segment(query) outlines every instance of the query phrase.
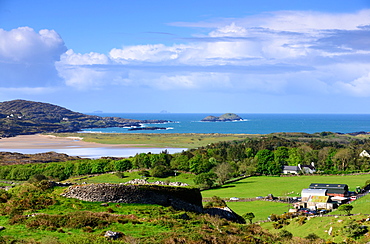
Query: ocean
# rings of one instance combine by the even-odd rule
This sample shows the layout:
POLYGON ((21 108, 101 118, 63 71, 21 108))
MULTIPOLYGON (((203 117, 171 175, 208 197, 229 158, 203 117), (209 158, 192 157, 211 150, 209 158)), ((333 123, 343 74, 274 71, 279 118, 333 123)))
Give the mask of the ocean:
POLYGON ((234 134, 267 134, 277 132, 298 132, 313 133, 326 131, 343 133, 347 133, 365 131, 370 132, 370 114, 238 114, 244 121, 226 122, 201 122, 202 119, 209 115, 218 116, 223 114, 189 113, 96 113, 95 115, 106 117, 111 116, 132 119, 146 120, 151 119, 157 119, 173 121, 174 122, 163 124, 149 124, 143 125, 149 127, 166 127, 166 130, 149 130, 131 131, 126 128, 120 128, 116 127, 110 128, 86 129, 82 132, 86 133, 91 132, 100 133, 211 133, 234 134))
MULTIPOLYGON (((87 129, 80 133, 88 133, 92 132, 97 133, 211 133, 234 134, 267 134, 277 132, 302 132, 311 133, 329 131, 334 132, 347 133, 365 131, 370 133, 370 114, 268 114, 238 114, 244 120, 233 122, 201 122, 202 119, 209 115, 219 116, 222 114, 181 113, 150 113, 146 114, 142 113, 97 113, 91 115, 96 115, 106 117, 112 116, 132 119, 147 120, 152 119, 169 120, 174 122, 163 124, 148 124, 143 126, 167 127, 167 130, 151 130, 129 131, 128 128, 105 128, 87 129)), ((50 151, 54 151, 60 153, 65 153, 72 156, 79 156, 91 158, 97 158, 106 156, 125 157, 133 156, 137 153, 160 153, 164 148, 124 148, 120 149, 104 148, 69 148, 65 149, 58 148, 52 149, 2 149, 0 144, 0 151, 6 151, 24 153, 38 153, 50 151)), ((187 148, 166 148, 171 153, 181 152, 187 148)))

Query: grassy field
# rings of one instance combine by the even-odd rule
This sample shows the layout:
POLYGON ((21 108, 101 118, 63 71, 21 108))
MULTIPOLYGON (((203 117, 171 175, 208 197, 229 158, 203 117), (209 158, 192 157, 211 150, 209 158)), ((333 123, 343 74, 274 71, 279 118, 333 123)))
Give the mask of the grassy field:
MULTIPOLYGON (((295 219, 291 220, 289 225, 282 228, 290 232, 295 236, 301 237, 305 237, 310 234, 313 233, 322 238, 328 241, 332 241, 336 243, 342 243, 347 237, 341 233, 342 227, 346 225, 349 221, 354 220, 358 220, 368 217, 365 215, 359 215, 355 216, 340 216, 336 218, 332 217, 314 217, 307 220, 305 224, 301 225, 295 219), (327 234, 331 226, 332 228, 332 235, 330 236, 327 234)), ((273 222, 269 222, 261 224, 262 227, 267 229, 273 233, 279 233, 282 229, 277 230, 272 227, 273 222)), ((353 242, 349 243, 367 243, 370 241, 369 237, 364 237, 353 242)))
POLYGON ((208 145, 208 144, 222 141, 226 141, 241 140, 250 137, 259 137, 259 135, 237 134, 198 134, 194 133, 182 134, 156 134, 134 133, 83 133, 85 134, 77 133, 59 133, 51 135, 65 137, 83 137, 83 141, 89 142, 93 142, 105 144, 130 144, 130 146, 145 147, 156 147, 160 148, 164 147, 183 148, 196 148, 208 145))
MULTIPOLYGON (((370 215, 370 194, 367 195, 359 199, 352 202, 351 204, 353 205, 353 210, 350 212, 353 214, 357 214, 361 213, 362 214, 366 214, 370 215)), ((337 210, 336 210, 331 213, 335 214, 343 214, 343 213, 337 210)))
POLYGON ((209 134, 189 133, 121 133, 55 133, 51 135, 63 137, 82 137, 83 141, 100 143, 105 144, 130 144, 130 146, 145 147, 160 147, 187 148, 196 148, 217 142, 224 141, 242 140, 248 138, 259 138, 262 136, 278 136, 289 140, 302 141, 308 141, 312 139, 319 139, 324 141, 348 142, 352 140, 369 138, 370 135, 362 135, 354 136, 343 134, 331 134, 324 136, 320 135, 320 133, 309 134, 305 133, 274 133, 266 135, 256 134, 223 134, 213 133, 209 134))
POLYGON ((253 220, 253 222, 261 221, 266 220, 269 215, 274 214, 278 214, 278 215, 282 214, 287 211, 291 208, 290 204, 266 201, 253 201, 249 202, 227 202, 228 207, 229 207, 235 212, 240 215, 242 215, 248 212, 250 212, 254 213, 255 217, 253 220))
POLYGON ((259 196, 266 196, 271 193, 275 196, 288 196, 295 197, 299 196, 303 188, 308 188, 311 183, 318 183, 347 184, 352 192, 355 190, 356 186, 363 186, 366 181, 370 179, 370 174, 365 175, 345 175, 323 176, 318 175, 289 177, 274 177, 262 176, 246 178, 240 181, 224 185, 222 188, 207 190, 202 192, 203 197, 207 197, 217 196, 223 198, 237 197, 240 198, 253 198, 259 196))

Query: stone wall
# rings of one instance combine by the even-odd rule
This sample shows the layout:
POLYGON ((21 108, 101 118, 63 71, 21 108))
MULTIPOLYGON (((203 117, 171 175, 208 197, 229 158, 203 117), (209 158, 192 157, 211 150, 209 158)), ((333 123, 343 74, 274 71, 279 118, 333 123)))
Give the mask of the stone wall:
POLYGON ((202 212, 202 198, 199 189, 191 188, 167 186, 155 185, 139 185, 100 183, 102 184, 90 184, 70 186, 65 192, 60 195, 71 198, 75 198, 83 201, 100 202, 129 203, 156 204, 166 206, 171 206, 177 209, 189 211, 202 212))
POLYGON ((179 187, 175 186, 155 185, 146 184, 142 185, 130 184, 119 184, 102 183, 98 184, 87 184, 70 186, 66 191, 60 195, 70 198, 74 198, 85 201, 98 202, 128 203, 151 204, 156 204, 164 206, 171 206, 175 209, 207 214, 214 216, 241 223, 245 223, 244 219, 227 207, 223 208, 207 208, 203 209, 202 202, 202 197, 199 189, 195 188, 179 187))

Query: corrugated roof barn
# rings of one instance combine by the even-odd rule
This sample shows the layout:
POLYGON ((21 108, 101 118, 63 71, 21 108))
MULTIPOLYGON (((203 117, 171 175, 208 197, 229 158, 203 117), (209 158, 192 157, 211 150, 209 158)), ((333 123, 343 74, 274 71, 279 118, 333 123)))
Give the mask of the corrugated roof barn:
POLYGON ((313 183, 308 187, 311 189, 327 189, 327 195, 332 196, 341 196, 343 197, 348 195, 348 185, 344 184, 327 184, 317 183, 313 183))

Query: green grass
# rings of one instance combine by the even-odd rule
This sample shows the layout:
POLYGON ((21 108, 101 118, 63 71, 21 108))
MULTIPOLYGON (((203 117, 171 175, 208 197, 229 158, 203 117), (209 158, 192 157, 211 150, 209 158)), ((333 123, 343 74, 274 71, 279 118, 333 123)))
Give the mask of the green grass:
MULTIPOLYGON (((353 210, 350 212, 353 214, 369 214, 370 216, 370 194, 367 195, 350 203, 351 204, 353 205, 353 210)), ((334 214, 339 214, 337 215, 344 214, 344 213, 338 210, 335 210, 331 213, 334 214)))
MULTIPOLYGON (((290 224, 282 228, 290 232, 295 236, 301 237, 305 237, 309 234, 313 233, 326 240, 332 241, 336 243, 342 243, 346 237, 341 232, 341 228, 347 224, 351 220, 358 220, 363 219, 367 217, 366 215, 360 215, 356 216, 338 216, 337 218, 333 217, 319 217, 309 218, 304 225, 299 225, 295 219, 290 220, 290 224), (327 234, 331 226, 332 228, 332 235, 330 236, 327 234)), ((261 227, 268 229, 272 233, 279 233, 282 229, 277 230, 273 228, 272 222, 261 223, 261 227)), ((368 243, 369 239, 362 238, 352 243, 368 243)), ((365 224, 369 227, 369 224, 365 224)))
MULTIPOLYGON (((52 135, 64 137, 83 137, 83 140, 87 142, 93 142, 105 144, 127 144, 131 147, 155 147, 192 148, 196 148, 208 145, 209 144, 224 141, 242 140, 248 138, 260 138, 262 134, 223 134, 213 133, 209 134, 189 133, 83 133, 85 134, 77 133, 53 133, 52 135)), ((333 134, 326 136, 320 136, 320 133, 311 134, 303 133, 273 133, 264 136, 277 136, 285 138, 289 140, 306 141, 313 139, 319 139, 325 141, 334 141, 342 143, 348 142, 355 139, 365 139, 370 138, 370 135, 360 135, 356 136, 333 134)))
POLYGON ((252 222, 255 222, 265 220, 272 214, 278 214, 278 215, 282 214, 290 209, 290 204, 266 201, 252 201, 250 202, 227 202, 228 207, 229 207, 238 214, 241 215, 246 214, 244 213, 250 212, 254 213, 255 217, 252 222))
POLYGON ((369 214, 370 216, 370 196, 369 194, 359 199, 354 201, 351 203, 353 206, 354 207, 351 213, 355 214, 358 213, 369 214))
POLYGON ((370 179, 370 174, 365 175, 345 175, 323 176, 318 175, 290 177, 270 177, 266 176, 250 177, 234 183, 227 184, 220 188, 203 191, 201 196, 208 198, 208 197, 217 196, 223 198, 237 197, 240 198, 253 198, 259 196, 266 196, 271 193, 275 196, 300 196, 302 189, 308 188, 311 183, 330 183, 347 184, 352 192, 355 190, 356 186, 363 186, 366 180, 370 179))
POLYGON ((196 148, 208 145, 208 144, 222 141, 226 141, 241 140, 247 138, 253 137, 257 137, 259 135, 237 134, 200 134, 192 133, 176 134, 178 133, 170 134, 157 134, 135 133, 98 133, 100 134, 92 133, 87 133, 83 134, 79 133, 58 133, 52 135, 63 137, 83 137, 83 141, 90 142, 100 143, 105 144, 127 144, 131 147, 154 147, 163 148, 167 147, 180 148, 196 148))

